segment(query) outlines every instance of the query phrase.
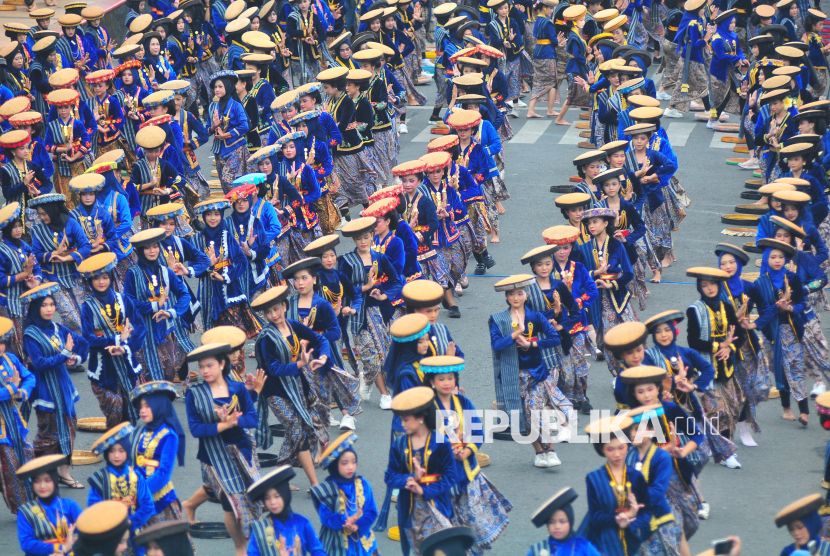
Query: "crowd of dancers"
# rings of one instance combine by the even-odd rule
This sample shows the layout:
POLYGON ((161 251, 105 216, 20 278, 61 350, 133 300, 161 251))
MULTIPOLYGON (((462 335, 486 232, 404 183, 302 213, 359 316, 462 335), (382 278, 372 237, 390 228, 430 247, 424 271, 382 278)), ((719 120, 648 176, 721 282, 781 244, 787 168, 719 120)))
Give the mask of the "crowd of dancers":
MULTIPOLYGON (((438 317, 458 318, 471 257, 480 276, 496 264, 487 247, 500 241, 500 215, 508 198, 504 150, 520 107, 533 119, 540 101, 562 126, 571 106, 587 114, 586 151, 573 160, 580 182, 562 196, 539 245, 520 258, 530 271, 495 282, 508 306, 488 319, 497 409, 518 412, 520 432, 553 428, 557 434, 534 441, 532 466, 563 466, 554 446, 572 435, 579 412, 590 416, 589 360, 604 361, 614 380, 614 400, 625 418, 593 420, 586 429, 603 464, 585 477, 589 514, 575 521, 573 487, 557 491, 531 518, 549 537, 529 548, 530 554, 691 556, 688 541, 711 512, 700 475, 709 460, 738 469, 737 443, 755 447, 760 403, 778 396, 784 419, 808 426, 810 396, 816 397, 821 425, 830 427, 830 352, 818 315, 827 308, 829 149, 826 50, 820 34, 825 15, 804 0, 783 0, 771 5, 699 0, 625 3, 490 0, 477 6, 397 0, 255 2, 128 0, 127 36, 119 46, 102 25, 103 9, 75 2, 58 19, 62 34, 49 29, 54 10, 27 5, 35 26, 7 23, 0 70, 0 182, 5 204, 0 210, 0 485, 25 555, 194 555, 189 529, 202 503, 219 502, 236 555, 372 555, 393 511, 398 523, 387 532, 405 554, 479 555, 492 548, 507 527, 513 505, 481 471, 490 460, 464 432, 481 425, 459 379, 466 374, 464 352, 438 317), (743 271, 752 258, 743 248, 724 242, 713 247, 711 259, 685 271, 697 283, 698 301, 642 319, 649 292, 675 260, 673 239, 692 202, 676 176, 679 162, 660 119, 680 117, 698 102, 711 129, 735 114, 750 155, 742 168, 758 169, 763 181, 754 249, 762 253, 758 277, 743 271), (393 413, 383 496, 358 471, 357 418, 377 386, 380 408, 393 413), (104 461, 85 486, 71 476, 80 400, 97 400, 106 431, 91 448, 104 461), (416 160, 398 161, 408 105, 426 105, 420 89, 430 72, 436 86, 431 121, 437 135, 416 160), (307 478, 317 515, 313 521, 290 509, 296 467, 307 478), (173 483, 181 467, 200 470, 202 487, 181 498, 173 483), (87 491, 87 509, 59 493, 59 487, 87 491), (209 146, 218 180, 211 184, 201 170, 209 146), (197 463, 184 457, 188 435, 198 442, 197 463), (663 77, 659 89, 646 73, 658 59, 663 77), (283 437, 273 462, 259 460, 274 444, 274 435, 283 437), (81 370, 90 382, 80 393, 70 375, 81 370), (29 423, 34 410, 37 434, 29 441, 29 423), (687 348, 677 344, 685 320, 687 348), (183 404, 189 435, 177 415, 183 404)), ((792 503, 775 518, 794 538, 781 554, 810 549, 830 555, 830 502, 816 493, 792 503)), ((717 553, 740 554, 740 540, 732 537, 717 553)), ((830 487, 830 462, 821 485, 830 487)))

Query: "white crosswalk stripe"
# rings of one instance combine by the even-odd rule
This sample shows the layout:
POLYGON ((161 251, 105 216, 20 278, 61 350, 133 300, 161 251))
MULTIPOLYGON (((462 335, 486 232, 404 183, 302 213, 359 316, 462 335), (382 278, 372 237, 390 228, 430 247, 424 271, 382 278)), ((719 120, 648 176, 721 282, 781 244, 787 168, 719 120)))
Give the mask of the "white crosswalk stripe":
POLYGON ((579 142, 587 140, 579 136, 580 132, 585 130, 577 129, 575 125, 571 125, 561 139, 560 138, 559 144, 568 145, 577 145, 579 142))
POLYGON ((696 123, 676 122, 672 122, 665 128, 671 145, 673 148, 684 147, 686 144, 690 135, 697 125, 696 123))
POLYGON ((522 144, 533 144, 540 138, 551 124, 551 120, 545 119, 529 119, 531 120, 526 120, 520 131, 514 135, 514 136, 509 143, 522 144))
POLYGON ((427 126, 410 141, 414 143, 426 143, 439 136, 431 134, 431 130, 435 126, 427 126))
POLYGON ((732 150, 735 145, 731 143, 726 143, 720 140, 724 135, 721 133, 714 132, 712 138, 708 148, 721 149, 727 149, 732 150))

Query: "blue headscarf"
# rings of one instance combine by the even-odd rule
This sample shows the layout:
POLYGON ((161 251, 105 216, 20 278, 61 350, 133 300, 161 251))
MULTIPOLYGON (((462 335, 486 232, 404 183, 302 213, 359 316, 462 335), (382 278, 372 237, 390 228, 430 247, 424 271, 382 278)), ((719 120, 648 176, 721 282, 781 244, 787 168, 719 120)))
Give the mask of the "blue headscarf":
POLYGON ((792 258, 786 253, 784 253, 786 264, 776 271, 771 268, 768 262, 770 254, 775 248, 767 247, 763 253, 760 271, 761 276, 768 274, 775 289, 782 289, 784 286, 784 279, 787 270, 786 265, 792 258))
MULTIPOLYGON (((204 229, 198 233, 202 234, 205 239, 205 245, 208 246, 212 241, 216 246, 221 245, 221 237, 222 233, 227 227, 225 220, 225 209, 218 209, 221 215, 221 219, 218 225, 214 227, 212 227, 205 222, 204 229)), ((202 217, 204 221, 204 213, 202 217)))
MULTIPOLYGON (((734 275, 730 277, 725 281, 733 297, 736 298, 742 295, 744 291, 743 288, 743 282, 741 277, 743 268, 743 263, 732 255, 735 259, 737 265, 737 269, 734 275)), ((724 254, 732 254, 728 253, 722 253, 719 257, 719 264, 724 254)))
POLYGON ((725 39, 732 41, 738 41, 737 34, 729 29, 732 22, 736 20, 735 15, 724 20, 717 24, 717 31, 720 36, 725 39))
POLYGON ((30 303, 24 324, 24 329, 29 326, 35 326, 41 329, 46 329, 52 325, 52 321, 41 318, 40 311, 42 305, 46 299, 55 299, 51 296, 46 296, 34 300, 30 303))
POLYGON ((183 467, 185 455, 186 437, 171 400, 168 392, 154 392, 143 395, 132 402, 139 407, 141 399, 145 400, 153 414, 153 421, 146 424, 147 429, 155 431, 162 425, 166 425, 178 435, 179 439, 178 454, 178 464, 183 467))
POLYGON ((290 159, 283 154, 281 148, 281 159, 279 163, 278 173, 282 176, 287 176, 290 168, 295 160, 303 161, 302 156, 306 147, 306 139, 298 138, 292 141, 295 146, 296 152, 294 157, 290 159))
POLYGON ((346 483, 351 484, 357 476, 356 472, 351 479, 344 478, 339 472, 339 459, 346 453, 350 452, 354 454, 357 462, 357 454, 351 447, 350 449, 345 450, 332 462, 326 468, 331 479, 340 484, 344 484, 346 483))
MULTIPOLYGON (((808 531, 810 536, 810 540, 819 544, 821 540, 819 535, 821 531, 823 523, 818 511, 814 511, 809 514, 799 519, 808 531)), ((792 554, 797 550, 794 543, 784 548, 782 552, 782 556, 787 556, 792 554)))
POLYGON ((679 23, 675 36, 675 40, 678 42, 677 53, 685 53, 685 49, 687 43, 684 36, 687 31, 690 24, 698 18, 698 10, 692 11, 686 10, 684 13, 679 23))
POLYGON ((399 342, 393 341, 390 348, 383 366, 387 382, 393 389, 396 388, 398 370, 407 365, 420 361, 424 357, 418 353, 417 348, 420 338, 406 342, 399 342))
POLYGON ((668 323, 672 334, 672 341, 666 346, 661 345, 656 338, 656 326, 654 332, 651 333, 653 343, 663 356, 670 361, 673 358, 679 358, 679 351, 676 343, 678 331, 676 320, 668 323))
POLYGON ((122 465, 116 466, 110 463, 109 458, 109 452, 112 446, 103 452, 103 456, 108 465, 112 466, 120 471, 124 466, 130 463, 135 463, 130 461, 130 457, 129 457, 132 453, 132 445, 131 440, 129 436, 127 436, 114 443, 113 446, 116 444, 120 444, 124 449, 128 455, 128 457, 122 465))
POLYGON ((105 177, 104 185, 98 193, 97 198, 102 201, 104 200, 111 191, 117 192, 124 196, 126 200, 129 200, 129 196, 123 186, 122 182, 116 176, 115 171, 110 170, 101 174, 105 177))

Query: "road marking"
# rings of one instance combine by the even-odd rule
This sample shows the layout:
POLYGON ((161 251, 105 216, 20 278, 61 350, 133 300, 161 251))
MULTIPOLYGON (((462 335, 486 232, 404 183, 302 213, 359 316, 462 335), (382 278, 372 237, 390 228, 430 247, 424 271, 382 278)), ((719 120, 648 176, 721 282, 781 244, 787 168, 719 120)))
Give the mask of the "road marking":
POLYGON ((530 119, 526 121, 518 133, 516 133, 509 143, 524 144, 533 144, 540 138, 551 124, 551 120, 530 119))
POLYGON ((695 123, 691 123, 671 122, 666 129, 669 140, 673 148, 685 146, 690 135, 697 124, 695 123))
POLYGON ((585 130, 578 129, 572 124, 560 140, 558 144, 571 145, 576 145, 580 142, 588 140, 579 136, 580 132, 585 130))
POLYGON ((721 139, 724 135, 718 132, 714 132, 709 147, 709 148, 718 149, 727 149, 732 150, 735 144, 722 142, 721 139))
POLYGON ((431 129, 436 126, 427 125, 421 132, 411 139, 411 142, 416 143, 427 143, 434 138, 439 136, 431 134, 431 129))

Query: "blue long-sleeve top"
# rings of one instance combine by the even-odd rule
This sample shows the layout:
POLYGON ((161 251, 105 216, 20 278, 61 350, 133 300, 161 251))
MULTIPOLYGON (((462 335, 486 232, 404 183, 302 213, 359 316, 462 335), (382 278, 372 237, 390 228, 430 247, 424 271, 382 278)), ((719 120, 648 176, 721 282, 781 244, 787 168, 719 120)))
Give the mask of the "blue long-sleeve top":
MULTIPOLYGON (((70 218, 61 232, 53 232, 50 227, 49 231, 53 239, 53 245, 45 245, 41 243, 38 234, 33 233, 33 251, 42 268, 44 280, 61 282, 66 287, 65 280, 59 279, 60 274, 65 273, 74 277, 78 275, 75 267, 85 259, 89 257, 91 248, 86 235, 79 223, 75 220, 70 218), (72 262, 51 262, 52 252, 56 250, 58 245, 63 241, 64 236, 67 240, 67 252, 73 260, 72 262)), ((44 223, 38 226, 46 226, 44 223)))
MULTIPOLYGON (((627 253, 621 243, 612 237, 608 237, 606 245, 601 247, 606 253, 608 264, 606 275, 617 277, 610 279, 613 288, 609 290, 602 289, 600 293, 605 291, 614 298, 616 310, 620 313, 626 309, 630 299, 627 285, 633 278, 633 271, 627 253)), ((575 260, 582 263, 585 267, 591 273, 597 269, 597 262, 594 256, 596 239, 592 237, 590 241, 576 247, 570 256, 575 260)), ((593 303, 588 311, 589 322, 595 326, 599 325, 601 321, 601 303, 593 303)), ((600 277, 594 277, 595 281, 600 277)))
MULTIPOLYGON (((296 361, 282 361, 276 346, 270 341, 262 341, 257 349, 262 349, 264 360, 268 361, 268 368, 265 369, 267 376, 265 385, 260 395, 266 397, 278 396, 282 398, 289 398, 278 378, 284 376, 300 376, 303 381, 304 388, 306 388, 305 379, 296 361)), ((332 360, 330 344, 326 337, 315 332, 310 328, 298 321, 287 318, 286 322, 296 336, 297 341, 307 341, 309 348, 313 350, 313 358, 327 357, 327 366, 332 360)), ((285 337, 286 341, 293 347, 294 337, 285 337)))
MULTIPOLYGON (((8 257, 0 256, 0 306, 9 307, 8 297, 10 288, 16 284, 22 284, 14 277, 17 273, 13 271, 12 262, 8 257)), ((21 266, 25 268, 25 262, 29 255, 33 253, 33 248, 27 243, 21 239, 18 247, 4 240, 4 245, 9 249, 15 252, 21 266)), ((33 275, 43 281, 43 276, 39 263, 35 260, 33 271, 33 275)), ((21 290, 17 295, 27 290, 28 288, 23 281, 21 290)), ((11 315, 18 317, 25 315, 11 315)))
POLYGON ((641 472, 647 479, 648 490, 650 505, 649 510, 655 520, 665 519, 673 520, 665 516, 672 515, 672 510, 667 500, 666 495, 670 481, 675 470, 672 455, 653 443, 642 457, 636 446, 631 446, 626 457, 626 463, 629 467, 633 467, 637 464, 641 465, 641 472))
POLYGON ((521 55, 521 53, 524 49, 524 40, 522 26, 515 18, 509 15, 503 24, 499 18, 494 15, 489 24, 489 28, 490 32, 489 37, 490 45, 505 53, 506 61, 511 62, 521 55), (514 38, 510 41, 510 35, 511 29, 514 34, 514 38), (504 43, 507 40, 511 45, 507 48, 504 43))
MULTIPOLYGON (((796 274, 801 280, 803 289, 803 293, 805 297, 814 292, 820 291, 826 287, 828 282, 828 276, 816 262, 816 258, 811 254, 804 251, 797 251, 793 259, 796 264, 796 274)), ((809 304, 805 304, 805 311, 804 316, 805 322, 809 322, 815 318, 817 318, 814 310, 809 304)))
POLYGON ((393 232, 389 232, 386 237, 381 240, 376 234, 373 238, 372 250, 383 253, 388 259, 399 275, 405 276, 404 271, 406 260, 406 253, 403 240, 396 236, 393 232))
MULTIPOLYGON (((323 192, 328 194, 328 187, 325 181, 326 177, 330 176, 333 170, 333 162, 331 154, 327 146, 326 142, 313 138, 312 143, 314 154, 314 161, 312 167, 323 192)), ((304 150, 304 159, 307 159, 310 154, 308 144, 304 150)))
POLYGON ((154 500, 155 515, 161 512, 169 505, 178 499, 172 483, 172 475, 176 465, 180 440, 175 431, 162 422, 156 430, 151 430, 142 424, 134 433, 131 439, 132 447, 132 459, 136 470, 146 480, 146 485, 154 500))
POLYGON ((237 446, 247 460, 251 461, 251 453, 252 447, 250 438, 244 429, 252 429, 257 426, 258 420, 256 408, 244 383, 226 381, 229 393, 228 397, 214 398, 214 406, 223 406, 231 404, 233 399, 237 400, 237 411, 242 413, 237 426, 218 433, 218 422, 206 423, 201 420, 197 410, 194 395, 189 390, 186 396, 186 406, 188 425, 191 435, 199 440, 197 458, 200 462, 210 465, 214 464, 210 459, 203 438, 220 436, 225 445, 232 445, 237 446))
MULTIPOLYGON (((169 297, 163 307, 159 307, 158 301, 139 301, 139 294, 136 290, 136 280, 132 274, 145 272, 141 266, 136 266, 129 269, 124 284, 124 295, 132 301, 139 315, 152 315, 161 310, 170 313, 172 319, 164 319, 152 322, 152 330, 148 330, 148 334, 152 332, 155 343, 163 343, 167 334, 172 332, 172 328, 168 329, 168 321, 185 314, 189 309, 191 301, 191 296, 182 278, 168 270, 170 291, 175 297, 176 303, 172 306, 169 297)), ((158 277, 160 283, 164 283, 163 277, 158 277)))
POLYGON ((173 116, 174 121, 178 124, 182 132, 182 157, 184 160, 184 168, 188 175, 194 176, 202 169, 194 152, 202 145, 206 144, 210 138, 208 131, 204 124, 190 112, 186 110, 180 110, 178 115, 173 116), (189 146, 184 143, 185 139, 190 142, 189 146))
POLYGON ((584 536, 605 556, 624 556, 637 553, 639 547, 651 534, 651 506, 647 484, 642 474, 632 467, 626 466, 626 483, 630 483, 630 488, 626 485, 639 504, 645 505, 638 512, 635 521, 622 531, 625 542, 625 549, 620 537, 621 531, 616 521, 617 508, 616 493, 611 484, 614 478, 610 476, 606 465, 586 475, 588 511, 579 529, 577 534, 584 536))
POLYGON ((546 550, 550 554, 566 554, 574 556, 601 556, 600 552, 586 539, 577 535, 572 535, 563 541, 559 541, 550 536, 546 541, 542 541, 533 546, 526 556, 537 556, 542 550, 546 550))
POLYGON ((506 100, 508 96, 508 84, 506 76, 496 67, 491 66, 484 72, 485 82, 490 93, 490 98, 499 110, 506 109, 506 100))
POLYGON ((534 23, 533 30, 533 36, 536 40, 536 45, 533 52, 533 59, 556 59, 556 52, 555 48, 558 44, 557 32, 551 20, 540 15, 534 23))
POLYGON ((710 42, 713 55, 710 66, 710 74, 723 82, 726 82, 731 88, 732 84, 728 82, 728 71, 730 67, 734 67, 737 63, 746 59, 737 40, 730 40, 726 37, 722 37, 719 33, 715 33, 712 37, 710 42))
MULTIPOLYGON (((156 515, 154 502, 146 481, 142 474, 135 470, 136 478, 136 498, 129 510, 129 516, 131 529, 136 531, 144 527, 150 518, 156 515)), ((125 477, 129 482, 129 475, 132 469, 129 465, 122 465, 120 469, 111 465, 106 465, 106 474, 119 478, 125 477)), ((87 501, 87 508, 99 502, 112 499, 103 497, 103 493, 99 492, 93 485, 91 480, 87 501)))
MULTIPOLYGON (((401 292, 403 285, 403 279, 386 255, 376 251, 371 251, 372 267, 377 263, 377 273, 375 279, 375 285, 383 294, 387 295, 388 299, 383 301, 378 300, 370 296, 372 289, 362 293, 363 299, 363 304, 367 307, 379 307, 388 309, 392 304, 401 299, 401 292)), ((345 259, 339 259, 340 267, 340 271, 347 276, 351 274, 350 266, 345 263, 345 259)), ((354 288, 358 289, 363 286, 358 284, 354 284, 354 288)), ((367 275, 371 267, 364 266, 367 275)), ((391 311, 388 316, 391 316, 391 311)))
POLYGON ((588 67, 587 69, 587 59, 588 47, 584 40, 576 31, 572 30, 567 37, 566 50, 569 56, 565 71, 569 74, 574 75, 578 75, 587 80, 588 67))
MULTIPOLYGON (((757 328, 761 329, 766 339, 771 342, 780 341, 780 338, 773 337, 773 328, 770 321, 777 318, 780 324, 792 325, 798 339, 803 337, 803 318, 806 302, 806 298, 801 280, 797 275, 787 270, 786 275, 791 291, 791 299, 792 313, 786 312, 781 312, 775 303, 767 303, 756 280, 756 287, 749 293, 755 303, 759 315, 755 322, 757 328)), ((766 276, 759 277, 758 281, 766 276)))
MULTIPOLYGON (((299 187, 294 187, 300 196, 300 200, 291 202, 290 206, 293 211, 293 215, 291 218, 292 225, 304 231, 312 229, 318 222, 318 217, 312 204, 321 197, 322 192, 314 170, 303 162, 301 171, 299 177, 299 187)), ((297 165, 298 158, 297 157, 285 164, 280 163, 280 169, 282 173, 284 165, 286 174, 292 172, 297 165)), ((281 205, 286 208, 286 202, 281 205)))
MULTIPOLYGON (((805 251, 811 251, 814 246, 816 250, 815 258, 819 266, 828 259, 828 249, 820 234, 815 226, 808 218, 801 217, 795 223, 805 231, 804 245, 803 247, 805 251)), ((775 234, 776 226, 771 219, 772 216, 778 216, 784 218, 783 213, 778 213, 771 209, 768 213, 761 216, 758 221, 756 236, 756 246, 761 239, 769 238, 773 238, 775 234)), ((799 213, 800 216, 810 216, 810 213, 806 212, 802 209, 799 213)))
MULTIPOLYGON (((141 369, 138 365, 137 354, 143 345, 147 331, 144 321, 136 311, 133 303, 127 296, 122 296, 123 306, 119 308, 111 307, 112 312, 108 318, 113 319, 117 317, 117 325, 123 326, 127 317, 133 329, 125 345, 121 341, 120 333, 109 330, 100 330, 96 328, 93 310, 87 303, 81 304, 81 320, 83 336, 89 347, 89 361, 87 374, 90 380, 107 390, 117 393, 119 383, 113 359, 117 357, 133 362, 127 366, 138 371, 132 376, 133 386, 141 369), (105 348, 111 346, 118 346, 123 347, 128 351, 124 355, 112 356, 105 348)), ((105 311, 104 307, 98 310, 105 311)))
MULTIPOLYGON (((79 364, 86 360, 88 353, 88 344, 82 336, 71 331, 63 325, 49 322, 45 328, 38 327, 47 338, 59 337, 62 347, 66 344, 67 339, 71 334, 75 347, 70 351, 64 348, 53 354, 47 354, 43 352, 39 343, 24 332, 23 345, 32 362, 32 368, 38 384, 45 384, 47 375, 52 375, 57 379, 61 392, 63 405, 67 418, 76 416, 75 403, 81 398, 73 385, 66 367, 66 362, 75 355, 79 364)), ((56 409, 56 401, 46 387, 41 387, 36 389, 31 399, 33 408, 48 413, 54 413, 56 409)), ((32 323, 31 327, 37 327, 32 323)))
POLYGON ((457 162, 468 170, 471 175, 479 185, 484 183, 488 179, 493 177, 494 169, 497 174, 498 170, 492 158, 488 155, 483 145, 474 140, 462 151, 457 162))
POLYGON ((293 546, 294 540, 299 539, 302 548, 296 556, 301 554, 311 556, 327 556, 326 552, 309 520, 303 516, 292 511, 287 520, 283 522, 273 517, 269 512, 254 524, 251 536, 247 549, 247 556, 258 556, 271 554, 275 549, 271 547, 259 547, 255 529, 262 527, 269 527, 273 528, 275 539, 283 538, 287 540, 289 545, 293 546))
POLYGON ((251 209, 262 226, 264 230, 267 241, 269 243, 277 239, 280 235, 282 228, 277 212, 273 205, 263 199, 258 198, 251 209))
MULTIPOLYGON (((809 182, 809 193, 811 200, 809 207, 812 217, 812 222, 818 227, 828 215, 828 200, 825 188, 815 176, 806 171, 802 171, 798 178, 803 179, 809 182)), ((780 177, 795 177, 791 171, 780 174, 780 177)))
MULTIPOLYGON (((478 442, 464 442, 464 430, 458 430, 458 439, 464 448, 469 448, 472 453, 466 460, 455 460, 457 484, 459 488, 465 488, 473 481, 480 471, 476 456, 483 444, 483 440, 478 442)), ((475 414, 476 409, 473 403, 464 395, 460 394, 452 396, 451 407, 444 407, 442 402, 437 396, 435 400, 439 410, 455 412, 462 429, 468 419, 464 416, 464 412, 469 412, 470 434, 475 436, 477 430, 482 430, 480 417, 475 414)), ((450 426, 449 418, 445 418, 443 424, 444 428, 450 426)), ((450 441, 445 438, 445 442, 450 441)))
POLYGON ((46 177, 50 178, 54 175, 55 169, 54 164, 50 155, 45 146, 42 138, 32 138, 31 149, 31 163, 42 169, 46 177))
POLYGON ((687 49, 691 46, 692 50, 690 57, 690 61, 697 62, 703 64, 705 63, 703 54, 704 50, 708 46, 705 37, 706 30, 704 24, 701 20, 693 20, 688 26, 684 35, 679 42, 681 46, 677 49, 681 54, 681 58, 684 58, 687 49))
MULTIPOLYGON (((38 539, 35 535, 34 527, 24 512, 19 512, 17 519, 17 534, 21 549, 26 556, 49 556, 55 553, 56 545, 44 541, 57 539, 38 539)), ((76 522, 82 511, 81 507, 74 500, 57 496, 50 504, 40 500, 28 504, 40 508, 48 521, 54 528, 58 526, 58 515, 65 519, 67 527, 72 525, 76 522)))
POLYGON ((247 115, 244 108, 241 103, 233 99, 229 99, 223 112, 219 110, 220 106, 219 102, 214 102, 210 104, 208 117, 211 122, 215 111, 219 111, 219 117, 224 119, 223 123, 221 127, 224 132, 230 133, 230 138, 221 140, 214 138, 212 151, 222 157, 226 157, 246 141, 246 135, 250 128, 247 115))
POLYGON ((315 309, 315 317, 313 322, 309 327, 316 333, 323 336, 329 343, 330 352, 332 348, 341 338, 341 328, 332 304, 316 293, 314 293, 312 299, 310 308, 297 307, 299 318, 304 319, 310 315, 312 309, 315 309))
MULTIPOLYGON (((559 335, 543 314, 525 307, 525 338, 532 342, 536 342, 537 346, 530 346, 527 350, 518 348, 519 369, 527 371, 533 378, 535 383, 543 381, 548 377, 550 371, 544 363, 541 353, 541 349, 554 347, 561 344, 559 335), (543 333, 545 337, 537 336, 539 332, 543 333)), ((490 319, 490 333, 491 347, 493 351, 502 351, 514 345, 515 341, 510 334, 503 336, 495 320, 490 319)))
MULTIPOLYGON (((388 489, 399 489, 398 502, 398 525, 402 531, 412 526, 410 511, 413 503, 413 493, 405 488, 408 478, 413 477, 414 465, 412 461, 417 458, 425 469, 425 475, 438 475, 437 480, 421 484, 424 500, 431 503, 445 518, 452 518, 453 512, 450 491, 457 482, 456 467, 451 446, 448 442, 437 442, 437 433, 431 432, 424 447, 420 449, 412 449, 409 435, 404 435, 394 440, 390 448, 389 460, 385 476, 385 482, 388 489)), ((403 556, 408 556, 410 549, 406 537, 401 536, 403 556)))
POLYGON ((162 248, 165 253, 171 253, 177 262, 181 262, 188 271, 188 277, 195 278, 201 275, 211 266, 210 260, 205 253, 195 247, 188 239, 170 235, 161 240, 161 244, 162 248))
POLYGON ((558 322, 572 335, 585 331, 588 325, 587 316, 587 310, 599 298, 599 291, 593 278, 583 264, 577 261, 569 260, 563 269, 558 262, 554 260, 554 271, 552 277, 560 281, 568 287, 574 300, 574 309, 569 311, 567 320, 558 322))
MULTIPOLYGON (((645 196, 649 203, 649 208, 652 213, 663 204, 664 199, 662 189, 669 184, 671 178, 677 170, 677 164, 667 157, 655 150, 647 149, 646 151, 648 162, 652 167, 645 176, 657 175, 658 179, 658 183, 650 183, 646 184, 641 182, 641 186, 645 191, 645 196)), ((634 168, 633 171, 637 171, 641 168, 634 168)))
MULTIPOLYGON (((29 401, 36 386, 36 376, 28 370, 14 353, 6 352, 0 356, 0 403, 10 403, 20 393, 22 397, 21 402, 29 401), (16 370, 19 374, 20 380, 19 386, 15 386, 10 380, 16 370)), ((17 422, 13 424, 5 423, 5 427, 15 426, 21 439, 26 439, 28 435, 28 429, 18 411, 17 416, 17 422)), ((4 434, 0 441, 0 445, 12 445, 9 434, 4 434)))
MULTIPOLYGON (((646 233, 646 227, 644 221, 636 207, 630 202, 620 197, 619 219, 616 228, 617 231, 628 231, 629 235, 625 238, 626 242, 622 242, 629 257, 631 264, 634 265, 637 259, 636 242, 640 240, 646 233)), ((602 200, 596 205, 599 207, 607 207, 607 200, 602 200)))
POLYGON ((320 112, 319 116, 308 121, 308 133, 316 139, 325 143, 331 151, 340 144, 343 140, 342 134, 337 123, 331 115, 327 112, 320 112))
POLYGON ((258 133, 263 133, 270 129, 272 115, 271 106, 276 97, 273 87, 265 78, 260 80, 251 92, 254 96, 258 108, 259 118, 259 122, 251 122, 257 129, 258 133))
POLYGON ((132 236, 132 215, 130 210, 129 201, 125 196, 115 190, 111 190, 104 196, 99 195, 97 201, 106 211, 112 221, 114 228, 113 233, 116 241, 110 246, 110 250, 116 254, 119 261, 133 253, 134 249, 129 240, 128 234, 132 236))
MULTIPOLYGON (((24 176, 17 172, 17 180, 13 182, 10 171, 0 171, 0 188, 2 188, 3 197, 7 203, 14 202, 19 202, 25 196, 31 198, 27 188, 22 181, 24 176)), ((47 176, 38 164, 35 163, 33 158, 33 162, 28 164, 27 169, 35 172, 33 183, 40 193, 43 194, 52 191, 53 185, 50 179, 51 175, 47 176)), ((4 164, 10 164, 10 162, 4 158, 4 164)), ((12 165, 9 170, 14 166, 12 165)))
MULTIPOLYGON (((355 522, 358 528, 358 536, 362 539, 372 538, 372 532, 371 528, 379 516, 371 485, 364 477, 357 475, 351 480, 330 476, 325 481, 332 483, 347 500, 346 507, 343 512, 333 512, 326 504, 316 504, 318 513, 322 528, 337 531, 338 537, 343 528, 347 518, 357 513, 358 505, 356 498, 356 491, 355 480, 359 479, 362 485, 363 497, 362 514, 355 522)), ((348 545, 347 554, 355 556, 370 556, 375 553, 376 543, 372 543, 372 547, 366 548, 351 533, 348 537, 348 545)))
POLYGON ((70 214, 81 225, 90 241, 97 237, 99 229, 103 234, 105 240, 99 253, 108 252, 113 252, 117 254, 120 251, 119 246, 119 239, 115 233, 115 227, 111 217, 105 207, 96 201, 90 206, 79 204, 70 214))
MULTIPOLYGON (((472 176, 472 175, 466 167, 460 165, 453 160, 449 175, 458 177, 458 193, 463 203, 467 205, 478 202, 484 202, 485 200, 481 186, 472 176)), ((456 224, 469 220, 469 214, 456 221, 456 224)))
POLYGON ((460 236, 460 232, 455 224, 455 220, 462 220, 467 214, 467 209, 465 204, 461 200, 456 189, 444 181, 438 187, 434 186, 427 178, 424 183, 436 206, 445 202, 448 216, 444 217, 438 217, 439 223, 439 229, 433 237, 433 247, 448 247, 458 241, 460 236), (442 198, 446 194, 446 201, 442 198))

